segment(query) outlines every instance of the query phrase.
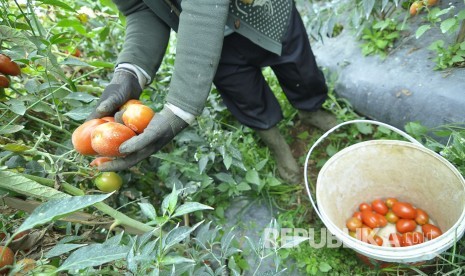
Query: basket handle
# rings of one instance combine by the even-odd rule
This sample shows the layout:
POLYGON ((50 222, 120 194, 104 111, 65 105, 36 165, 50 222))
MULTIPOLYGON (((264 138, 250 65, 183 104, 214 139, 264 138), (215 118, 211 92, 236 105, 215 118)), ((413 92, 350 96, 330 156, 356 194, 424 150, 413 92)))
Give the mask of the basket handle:
POLYGON ((305 160, 304 171, 304 179, 307 192, 312 205, 315 211, 321 220, 321 215, 317 207, 316 202, 313 198, 309 185, 308 180, 308 164, 311 154, 316 147, 330 134, 341 127, 346 125, 360 123, 366 123, 381 126, 389 129, 404 137, 412 143, 419 146, 424 147, 421 143, 403 131, 397 128, 387 124, 380 122, 372 120, 350 120, 352 121, 347 121, 339 124, 330 129, 319 138, 312 146, 308 152, 305 160))

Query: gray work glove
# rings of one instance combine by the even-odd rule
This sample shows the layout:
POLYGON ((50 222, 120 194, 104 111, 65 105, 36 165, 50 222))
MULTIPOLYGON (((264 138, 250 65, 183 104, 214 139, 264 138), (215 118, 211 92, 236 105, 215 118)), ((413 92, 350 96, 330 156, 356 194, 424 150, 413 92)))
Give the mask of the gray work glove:
POLYGON ((120 152, 126 155, 125 157, 116 159, 112 161, 104 163, 98 167, 99 170, 104 171, 116 171, 125 169, 131 167, 161 149, 175 137, 181 131, 189 125, 186 122, 174 114, 169 108, 166 107, 154 116, 145 130, 140 134, 123 143, 119 148, 120 152))
POLYGON ((136 74, 129 70, 125 69, 120 69, 115 72, 112 79, 110 83, 104 90, 96 106, 96 109, 86 118, 89 120, 97 118, 101 118, 107 116, 113 116, 116 111, 118 111, 119 107, 131 99, 138 99, 142 91, 136 74))

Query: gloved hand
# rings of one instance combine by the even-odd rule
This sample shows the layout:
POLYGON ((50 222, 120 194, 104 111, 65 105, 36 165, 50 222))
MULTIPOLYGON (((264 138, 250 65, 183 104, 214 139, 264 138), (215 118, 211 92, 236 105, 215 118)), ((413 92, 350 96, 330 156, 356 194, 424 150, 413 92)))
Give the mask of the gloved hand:
POLYGON ((131 167, 161 149, 175 137, 181 131, 189 125, 185 121, 174 114, 169 108, 165 107, 164 109, 155 115, 143 133, 136 136, 123 143, 120 147, 120 152, 126 155, 125 157, 116 159, 112 161, 104 163, 97 168, 101 171, 116 171, 125 169, 131 167))
POLYGON ((131 71, 127 69, 120 69, 115 72, 112 79, 110 83, 104 90, 96 106, 96 109, 86 118, 89 120, 97 118, 101 118, 107 116, 112 116, 119 108, 121 106, 129 100, 132 99, 138 99, 142 91, 136 74, 131 71))

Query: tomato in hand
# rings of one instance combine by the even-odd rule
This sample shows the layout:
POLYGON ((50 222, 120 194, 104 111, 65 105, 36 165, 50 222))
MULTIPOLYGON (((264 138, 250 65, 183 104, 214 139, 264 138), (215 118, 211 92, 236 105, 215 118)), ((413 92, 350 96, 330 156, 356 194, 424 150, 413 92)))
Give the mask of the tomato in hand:
POLYGON ((372 210, 371 206, 367 203, 361 203, 359 206, 359 211, 363 212, 364 211, 370 211, 372 210))
POLYGON ((417 212, 415 220, 419 225, 423 225, 429 222, 429 217, 427 213, 423 210, 418 208, 416 210, 417 212))
POLYGON ((395 202, 392 208, 392 210, 399 218, 408 219, 412 219, 412 220, 416 218, 416 210, 410 203, 402 202, 395 202))
POLYGON ((379 220, 375 213, 371 212, 373 211, 366 210, 361 212, 362 214, 362 220, 364 224, 371 228, 376 228, 380 226, 379 220))
POLYGON ((376 199, 371 203, 372 210, 384 216, 389 210, 385 202, 380 199, 376 199))
POLYGON ((114 172, 103 172, 98 175, 94 180, 94 182, 98 189, 99 189, 104 192, 112 192, 118 190, 122 186, 123 182, 121 176, 114 172))
POLYGON ((401 233, 411 232, 415 230, 416 226, 417 226, 415 221, 410 219, 399 219, 396 224, 396 230, 401 233))
POLYGON ((422 231, 424 236, 429 240, 434 239, 442 235, 442 232, 439 227, 436 226, 428 223, 423 225, 422 226, 422 231))
POLYGON ((355 217, 351 217, 346 221, 346 225, 349 230, 352 231, 357 231, 355 230, 362 227, 362 221, 355 217))

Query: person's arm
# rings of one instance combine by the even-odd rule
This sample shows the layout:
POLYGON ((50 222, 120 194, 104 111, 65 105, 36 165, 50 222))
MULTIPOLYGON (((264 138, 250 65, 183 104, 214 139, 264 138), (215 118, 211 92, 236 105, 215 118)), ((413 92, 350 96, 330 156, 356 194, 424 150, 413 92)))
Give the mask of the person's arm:
POLYGON ((128 156, 103 164, 98 168, 103 171, 112 171, 124 169, 132 166, 161 149, 188 125, 180 116, 176 115, 170 105, 174 106, 189 114, 199 115, 203 109, 212 84, 221 54, 224 35, 224 28, 228 13, 229 0, 183 0, 177 37, 175 66, 167 98, 167 104, 161 112, 157 113, 142 134, 132 138, 121 145, 120 152, 128 156))
POLYGON ((152 11, 140 0, 114 0, 114 2, 126 18, 126 34, 122 52, 118 54, 117 64, 114 75, 110 83, 104 90, 95 109, 87 118, 87 120, 111 115, 115 113, 121 105, 131 99, 138 99, 145 85, 150 82, 161 64, 169 40, 170 28, 152 11))

